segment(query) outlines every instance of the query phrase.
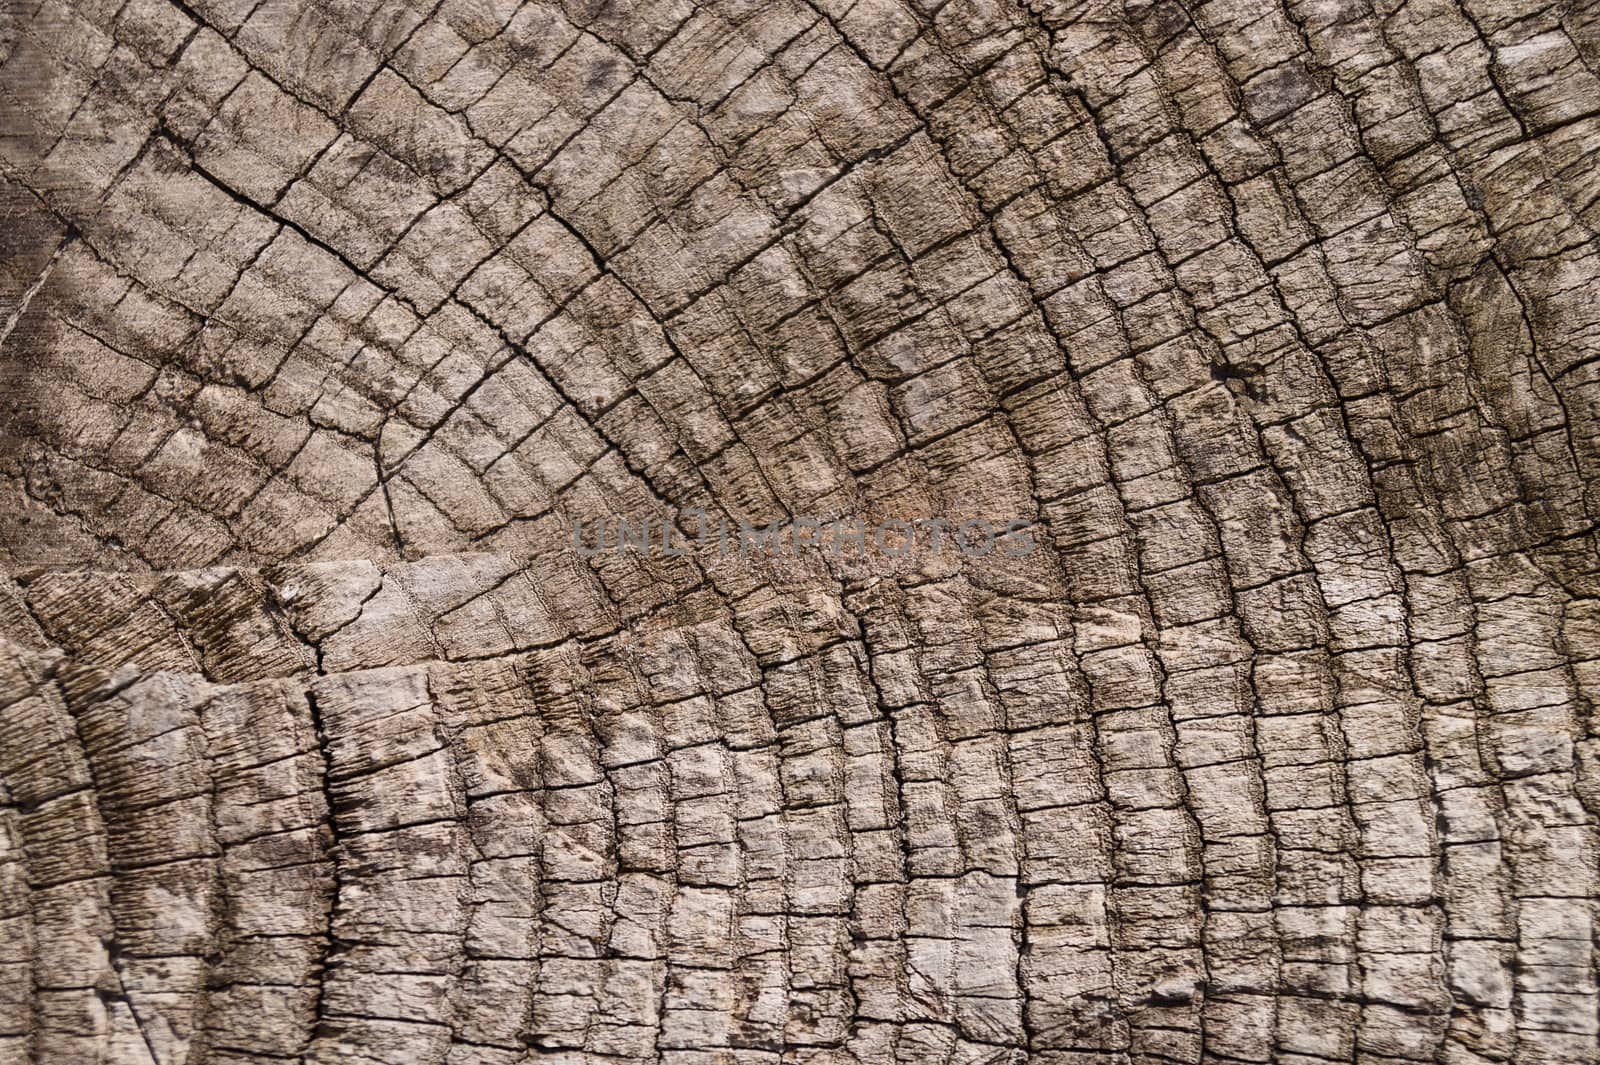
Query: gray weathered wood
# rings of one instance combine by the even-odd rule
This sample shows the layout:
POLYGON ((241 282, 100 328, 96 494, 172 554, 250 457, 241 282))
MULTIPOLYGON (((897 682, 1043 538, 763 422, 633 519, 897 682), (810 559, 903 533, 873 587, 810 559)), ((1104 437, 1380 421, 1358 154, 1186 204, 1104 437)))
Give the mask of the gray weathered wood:
POLYGON ((1600 892, 1600 10, 1517 0, 1026 0, 717 0, 9 0, 0 22, 0 1064, 769 1065, 1392 1063, 1567 1065, 1600 1062, 1596 919, 1600 892), (693 507, 736 523, 800 516, 1040 522, 1034 554, 653 558, 574 552, 570 523, 603 515, 688 521, 693 507))

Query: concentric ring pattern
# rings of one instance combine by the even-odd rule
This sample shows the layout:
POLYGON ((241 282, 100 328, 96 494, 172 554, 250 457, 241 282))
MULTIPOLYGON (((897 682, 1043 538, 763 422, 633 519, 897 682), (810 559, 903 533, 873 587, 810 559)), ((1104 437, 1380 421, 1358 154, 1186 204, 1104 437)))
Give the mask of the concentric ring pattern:
POLYGON ((1511 0, 944 0, 8 0, 0 38, 0 1063, 594 1065, 1573 1063, 1600 1061, 1596 921, 1600 890, 1600 10, 1511 0), (689 514, 758 526, 791 518, 1033 522, 1038 549, 1024 555, 577 551, 572 525, 606 516, 690 525, 689 514))

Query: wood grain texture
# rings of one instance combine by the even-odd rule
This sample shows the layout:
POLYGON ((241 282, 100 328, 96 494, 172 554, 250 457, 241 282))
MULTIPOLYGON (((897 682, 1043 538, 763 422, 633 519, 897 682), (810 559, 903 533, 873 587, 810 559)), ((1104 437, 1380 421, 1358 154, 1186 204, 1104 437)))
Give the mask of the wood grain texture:
POLYGON ((1600 939, 1600 9, 1581 0, 762 0, 5 0, 0 29, 0 1065, 628 1065, 1576 1064, 1600 1062, 1600 939), (736 523, 806 516, 1039 522, 1041 549, 1024 558, 576 554, 571 523, 609 514, 685 521, 694 508, 736 523))

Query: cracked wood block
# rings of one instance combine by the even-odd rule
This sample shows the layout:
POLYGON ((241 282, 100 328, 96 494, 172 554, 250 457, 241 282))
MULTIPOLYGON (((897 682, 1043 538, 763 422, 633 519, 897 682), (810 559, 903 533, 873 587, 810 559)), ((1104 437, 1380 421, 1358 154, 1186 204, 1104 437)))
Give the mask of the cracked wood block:
POLYGON ((1600 1063, 1600 111, 1600 16, 1581 3, 1029 2, 372 1, 39 0, 0 12, 0 1063, 144 1065, 647 1063, 670 1065, 1600 1063), (1027 523, 1030 551, 969 551, 961 529, 1027 523), (574 538, 597 518, 628 521, 634 550, 574 538), (834 543, 745 542, 795 519, 834 543), (899 521, 921 548, 901 554, 875 535, 899 521))

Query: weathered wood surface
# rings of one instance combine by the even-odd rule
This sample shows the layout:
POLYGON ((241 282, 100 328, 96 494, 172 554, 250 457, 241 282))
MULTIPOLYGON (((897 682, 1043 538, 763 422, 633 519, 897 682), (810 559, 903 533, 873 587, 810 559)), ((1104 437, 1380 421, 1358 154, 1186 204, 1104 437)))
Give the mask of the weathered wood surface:
POLYGON ((1114 3, 876 0, 9 0, 0 23, 0 569, 0 1063, 929 1064, 1595 1062, 1600 738, 1600 10, 1517 0, 1130 0, 1114 3), (568 523, 597 515, 678 515, 692 506, 751 522, 798 514, 1039 520, 1045 547, 1028 558, 882 560, 577 557, 568 523))

